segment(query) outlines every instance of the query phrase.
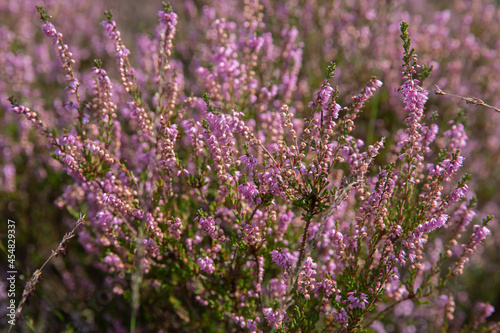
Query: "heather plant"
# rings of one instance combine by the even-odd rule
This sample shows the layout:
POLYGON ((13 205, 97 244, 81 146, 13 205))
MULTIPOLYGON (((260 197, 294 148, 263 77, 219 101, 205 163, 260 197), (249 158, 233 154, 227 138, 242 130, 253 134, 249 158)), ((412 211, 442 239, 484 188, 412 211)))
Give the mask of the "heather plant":
POLYGON ((196 77, 184 71, 183 59, 175 56, 178 16, 168 4, 158 14, 158 24, 152 35, 140 35, 138 69, 110 12, 102 23, 117 67, 98 59, 87 73, 75 69, 77 62, 64 37, 41 6, 42 31, 52 42, 64 77, 63 120, 49 121, 36 108, 11 98, 9 110, 27 120, 39 133, 71 181, 55 204, 76 217, 84 211, 89 221, 78 230, 79 241, 95 268, 106 274, 105 284, 120 301, 106 315, 114 330, 147 331, 275 331, 279 332, 421 330, 431 331, 497 329, 484 321, 493 311, 490 304, 481 303, 470 318, 455 317, 456 300, 448 288, 449 281, 463 274, 465 265, 489 234, 490 216, 478 222, 468 184, 470 176, 461 171, 467 142, 463 112, 443 122, 437 114, 425 110, 429 92, 422 84, 431 68, 419 65, 405 22, 399 27, 404 53, 397 95, 403 107, 393 110, 405 120, 385 138, 367 140, 355 130, 363 111, 378 95, 383 83, 373 76, 347 104, 340 97, 334 62, 326 66, 326 77, 316 84, 312 100, 304 102, 308 94, 299 76, 305 45, 298 39, 299 31, 294 25, 283 28, 278 37, 266 28, 262 4, 248 0, 237 22, 218 17, 206 7, 206 42, 200 48, 196 77), (116 71, 116 80, 107 73, 116 71))
MULTIPOLYGON (((266 14, 263 19, 268 31, 272 31, 274 39, 279 37, 283 28, 297 27, 298 39, 304 43, 302 67, 294 97, 307 105, 309 96, 323 79, 319 74, 333 58, 338 66, 337 74, 340 100, 348 103, 351 95, 357 91, 359 83, 366 81, 374 74, 387 85, 387 89, 371 100, 372 109, 361 117, 367 121, 358 125, 368 134, 367 142, 373 144, 376 134, 386 136, 388 127, 395 122, 394 116, 401 121, 406 117, 400 106, 397 89, 400 84, 398 67, 401 57, 399 43, 399 25, 401 21, 408 21, 415 30, 414 41, 422 62, 433 68, 428 79, 428 89, 435 91, 434 85, 459 95, 480 97, 493 105, 498 105, 498 84, 490 68, 498 68, 498 23, 499 12, 497 2, 476 0, 466 1, 427 2, 393 1, 367 1, 345 0, 332 2, 302 1, 299 6, 280 1, 263 1, 261 5, 266 14)), ((481 198, 481 207, 491 214, 497 214, 499 198, 496 190, 498 179, 494 164, 497 159, 499 149, 495 139, 498 135, 497 117, 470 109, 467 118, 472 140, 465 152, 470 158, 465 161, 467 168, 474 176, 475 182, 471 185, 481 198)), ((239 25, 243 24, 237 2, 224 2, 224 9, 219 8, 216 3, 199 11, 197 16, 192 4, 185 6, 193 19, 202 21, 217 11, 226 17, 230 16, 239 25)), ((444 123, 457 114, 457 103, 446 98, 431 98, 428 106, 446 116, 439 120, 444 123)), ((297 103, 296 108, 302 113, 303 108, 297 103)), ((199 29, 204 31, 206 25, 200 25, 199 29)), ((188 47, 183 45, 183 51, 188 47)))

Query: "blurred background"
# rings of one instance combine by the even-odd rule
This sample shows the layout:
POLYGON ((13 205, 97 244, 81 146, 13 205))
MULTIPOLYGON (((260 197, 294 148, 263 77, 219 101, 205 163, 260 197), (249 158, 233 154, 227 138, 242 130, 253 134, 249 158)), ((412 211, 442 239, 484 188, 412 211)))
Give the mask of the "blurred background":
MULTIPOLYGON (((358 125, 357 134, 370 144, 382 136, 389 136, 401 128, 405 116, 397 91, 401 83, 400 67, 403 50, 399 30, 401 21, 408 21, 413 45, 421 63, 434 68, 422 86, 432 91, 435 84, 445 91, 464 96, 480 98, 489 104, 500 107, 500 9, 496 0, 431 1, 351 0, 332 1, 310 0, 262 0, 261 4, 262 20, 275 41, 283 40, 282 30, 295 25, 303 51, 297 91, 288 102, 294 106, 299 114, 307 115, 307 104, 324 79, 326 65, 333 60, 338 66, 332 83, 340 89, 339 104, 349 103, 348 98, 360 90, 373 75, 385 83, 376 98, 368 105, 358 125)), ((106 38, 101 22, 107 9, 111 10, 136 67, 140 68, 142 63, 141 36, 152 33, 157 23, 157 12, 163 8, 160 1, 62 1, 0 0, 0 167, 0 236, 3 254, 0 263, 0 304, 6 300, 5 285, 7 218, 16 221, 17 299, 30 276, 47 258, 63 236, 74 225, 76 212, 63 209, 60 198, 66 186, 71 186, 72 181, 52 157, 45 140, 25 121, 7 111, 9 96, 37 111, 49 125, 61 127, 73 121, 64 109, 64 75, 52 43, 40 30, 41 21, 34 4, 42 4, 73 53, 76 62, 74 69, 82 84, 82 94, 91 94, 83 85, 90 82, 93 59, 102 59, 103 65, 112 78, 117 78, 113 44, 106 38)), ((69 244, 67 255, 56 259, 45 269, 35 294, 23 312, 23 324, 16 328, 23 332, 83 332, 126 331, 126 320, 119 320, 126 306, 108 287, 105 276, 94 264, 91 258, 75 237, 69 244)), ((463 169, 473 176, 469 186, 471 194, 477 197, 477 221, 490 214, 500 217, 500 112, 467 104, 455 98, 431 95, 426 109, 436 113, 440 122, 446 124, 462 111, 467 123, 468 146, 463 154, 466 158, 463 169)), ((186 83, 184 95, 204 93, 196 70, 204 60, 210 40, 205 33, 216 18, 221 18, 241 24, 244 1, 170 1, 179 18, 173 58, 178 59, 186 83)), ((462 278, 453 280, 449 288, 464 316, 470 316, 479 301, 487 302, 500 309, 500 228, 495 218, 489 226, 493 234, 467 267, 462 278)), ((7 317, 3 304, 0 308, 0 326, 5 327, 7 317)), ((494 321, 500 320, 500 310, 488 319, 494 321)))

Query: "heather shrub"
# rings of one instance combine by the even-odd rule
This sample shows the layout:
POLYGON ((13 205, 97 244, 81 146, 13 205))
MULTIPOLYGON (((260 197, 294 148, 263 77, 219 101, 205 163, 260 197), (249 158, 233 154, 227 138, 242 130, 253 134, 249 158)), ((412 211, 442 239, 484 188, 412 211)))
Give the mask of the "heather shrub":
MULTIPOLYGON (((182 23, 175 8, 165 4, 151 33, 139 33, 135 48, 129 48, 110 11, 101 22, 106 39, 100 39, 94 27, 72 38, 39 6, 44 40, 17 39, 22 31, 13 31, 3 48, 6 74, 15 77, 14 82, 3 81, 4 106, 3 166, 2 191, 11 197, 1 205, 12 215, 12 203, 27 203, 21 194, 33 192, 30 177, 38 179, 42 189, 57 188, 58 198, 49 198, 61 211, 46 209, 53 219, 66 212, 62 234, 78 220, 78 246, 72 243, 66 265, 56 266, 61 286, 44 289, 44 300, 61 287, 68 293, 58 299, 58 317, 44 313, 33 323, 33 313, 43 313, 43 303, 30 315, 24 303, 22 323, 42 332, 47 323, 68 331, 201 331, 300 332, 495 331, 498 325, 485 319, 493 313, 492 305, 468 299, 469 295, 455 284, 467 270, 467 263, 495 228, 491 217, 475 212, 481 183, 472 183, 463 166, 486 144, 495 124, 470 140, 464 123, 479 128, 485 119, 498 119, 491 109, 478 109, 471 113, 460 109, 460 99, 448 100, 429 105, 433 84, 462 96, 469 93, 457 80, 481 80, 481 76, 467 78, 453 72, 452 65, 433 43, 453 43, 452 34, 465 35, 463 31, 446 34, 447 11, 436 14, 437 25, 416 39, 416 49, 424 51, 424 62, 415 54, 404 18, 409 15, 396 5, 350 1, 326 4, 246 1, 242 4, 204 6, 186 1, 180 17, 195 19, 198 25, 177 32, 182 23), (48 58, 37 69, 29 55, 42 53, 48 58), (373 57, 365 61, 363 51, 375 46, 373 57)), ((491 174, 489 155, 478 158, 475 171, 491 174)), ((472 1, 470 11, 458 6, 472 22, 483 6, 472 1)), ((471 49, 461 49, 465 58, 477 45, 465 38, 471 49)), ((22 301, 29 299, 36 286, 29 285, 22 301)), ((494 201, 494 194, 479 194, 479 200, 494 201)), ((60 253, 71 237, 65 236, 55 253, 60 253)), ((483 71, 493 64, 467 64, 483 71)), ((54 248, 58 241, 53 234, 46 248, 54 248)), ((26 213, 31 223, 46 219, 26 213)), ((489 255, 483 267, 497 267, 489 255)), ((71 29, 72 9, 64 17, 71 29)), ((495 203, 484 211, 496 211, 495 203)), ((36 194, 46 204, 43 192, 36 194)))

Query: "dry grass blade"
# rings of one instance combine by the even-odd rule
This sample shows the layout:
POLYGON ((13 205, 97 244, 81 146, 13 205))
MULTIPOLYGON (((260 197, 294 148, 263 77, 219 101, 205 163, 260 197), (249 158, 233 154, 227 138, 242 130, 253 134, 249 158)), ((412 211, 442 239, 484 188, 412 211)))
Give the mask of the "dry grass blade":
MULTIPOLYGON (((85 218, 85 215, 80 214, 79 218, 76 223, 73 229, 69 232, 65 234, 56 249, 52 251, 51 255, 49 257, 41 267, 35 271, 30 279, 27 283, 23 291, 22 298, 17 307, 16 312, 16 316, 15 321, 18 322, 22 312, 23 307, 34 293, 36 284, 39 282, 42 272, 45 267, 52 259, 56 257, 60 254, 65 254, 68 241, 75 236, 77 228, 82 224, 85 218)), ((8 332, 10 333, 14 325, 11 325, 8 332)))
POLYGON ((454 94, 445 92, 442 90, 436 85, 435 86, 436 90, 433 92, 437 95, 448 96, 453 96, 459 98, 463 100, 468 104, 480 105, 489 108, 498 112, 500 112, 500 109, 496 107, 490 105, 486 103, 482 100, 478 98, 474 97, 467 97, 454 94))

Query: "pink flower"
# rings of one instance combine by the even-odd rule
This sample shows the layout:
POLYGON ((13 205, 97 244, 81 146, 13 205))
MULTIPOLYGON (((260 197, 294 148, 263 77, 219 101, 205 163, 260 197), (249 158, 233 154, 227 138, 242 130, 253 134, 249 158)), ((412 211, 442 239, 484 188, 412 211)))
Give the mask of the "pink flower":
POLYGON ((282 268, 284 272, 285 271, 286 271, 288 267, 292 264, 292 261, 288 258, 287 254, 279 252, 280 251, 274 250, 272 252, 271 250, 272 261, 282 268))
MULTIPOLYGON (((239 185, 238 188, 239 193, 249 202, 252 206, 255 202, 254 198, 259 195, 259 192, 256 185, 252 182, 247 182, 249 183, 239 185)), ((257 204, 260 204, 260 197, 257 201, 257 204)))
POLYGON ((255 169, 258 163, 259 162, 257 158, 253 157, 252 153, 247 155, 242 155, 240 158, 241 161, 246 164, 244 170, 251 170, 255 169))
POLYGON ((366 304, 368 304, 367 297, 367 295, 363 293, 360 293, 358 297, 357 295, 356 297, 355 292, 348 292, 347 295, 348 295, 348 299, 343 301, 342 303, 349 303, 349 308, 352 309, 356 308, 360 308, 364 309, 366 304))
POLYGON ((51 22, 47 22, 47 23, 42 24, 41 28, 44 34, 49 37, 55 37, 57 33, 57 32, 54 26, 51 22))
POLYGON ((211 274, 215 271, 215 267, 213 265, 213 260, 210 258, 205 256, 204 258, 199 258, 198 257, 197 262, 201 270, 205 271, 206 273, 211 274))

